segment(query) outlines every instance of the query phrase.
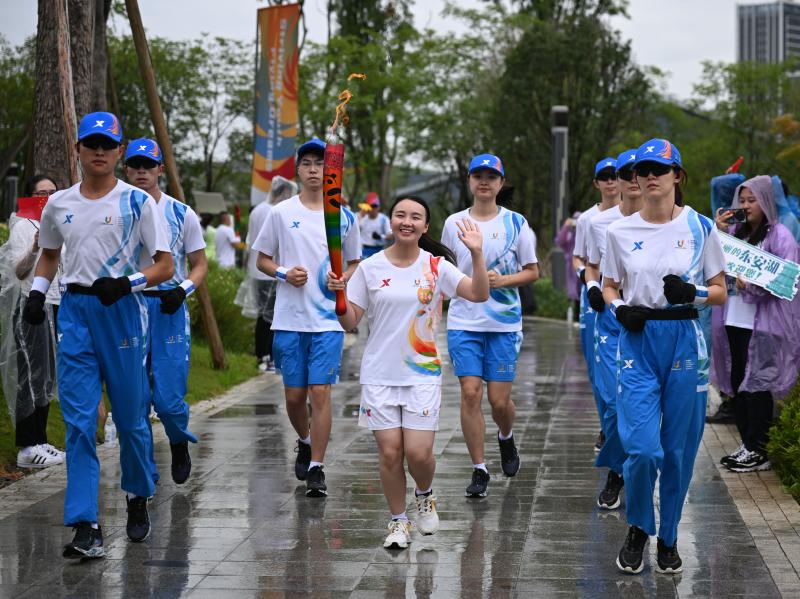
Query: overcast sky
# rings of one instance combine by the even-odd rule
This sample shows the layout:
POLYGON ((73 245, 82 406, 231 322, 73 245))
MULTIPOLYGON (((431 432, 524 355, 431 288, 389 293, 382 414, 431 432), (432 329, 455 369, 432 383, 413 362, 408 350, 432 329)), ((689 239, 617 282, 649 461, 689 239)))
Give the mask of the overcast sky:
MULTIPOLYGON (((673 96, 684 99, 691 96, 693 84, 699 81, 702 60, 734 61, 736 56, 735 39, 735 22, 736 2, 732 0, 630 0, 630 19, 615 19, 611 22, 626 38, 631 39, 635 60, 643 65, 654 65, 668 72, 667 91, 673 96)), ((267 3, 248 0, 138 0, 148 34, 177 39, 192 38, 203 32, 226 37, 252 39, 255 31, 255 10, 267 3)), ((0 32, 14 44, 18 44, 35 32, 37 2, 33 0, 0 0, 0 32)), ((462 23, 439 17, 445 0, 418 0, 413 10, 417 26, 457 32, 464 30, 462 23)), ((326 0, 305 0, 310 39, 325 40, 326 31, 325 10, 326 0)), ((481 4, 478 0, 461 0, 458 5, 477 6, 481 4)))

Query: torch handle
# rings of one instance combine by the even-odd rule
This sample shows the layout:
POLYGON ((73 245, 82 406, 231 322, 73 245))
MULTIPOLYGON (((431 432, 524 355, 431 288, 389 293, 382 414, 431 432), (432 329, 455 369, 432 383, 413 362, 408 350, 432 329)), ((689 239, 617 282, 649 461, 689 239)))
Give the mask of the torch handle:
MULTIPOLYGON (((327 241, 332 272, 340 279, 343 273, 342 245, 341 232, 341 191, 344 161, 344 144, 328 143, 325 149, 323 175, 323 190, 324 198, 323 207, 327 241)), ((346 299, 343 291, 336 291, 335 296, 335 310, 337 315, 343 315, 347 309, 346 299)))

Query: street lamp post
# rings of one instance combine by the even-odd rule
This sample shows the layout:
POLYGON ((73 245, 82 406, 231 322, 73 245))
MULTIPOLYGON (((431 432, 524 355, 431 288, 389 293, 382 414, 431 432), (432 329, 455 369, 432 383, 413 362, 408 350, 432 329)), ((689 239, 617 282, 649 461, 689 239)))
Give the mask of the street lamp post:
POLYGON ((2 212, 0 215, 0 220, 7 222, 11 214, 15 211, 18 194, 18 167, 17 163, 12 163, 7 172, 5 180, 5 188, 4 192, 5 200, 2 207, 2 212))
MULTIPOLYGON (((565 216, 568 191, 568 106, 551 106, 552 163, 551 191, 552 201, 552 214, 553 236, 557 234, 564 220, 565 216)), ((554 244, 551 254, 552 285, 557 289, 566 290, 566 272, 564 254, 562 249, 554 244)))

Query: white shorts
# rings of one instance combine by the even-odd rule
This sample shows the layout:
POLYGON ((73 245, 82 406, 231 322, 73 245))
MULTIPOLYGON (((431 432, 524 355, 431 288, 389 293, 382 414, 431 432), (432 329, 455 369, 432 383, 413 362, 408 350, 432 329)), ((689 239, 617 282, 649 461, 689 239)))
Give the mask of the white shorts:
POLYGON ((359 426, 366 427, 373 431, 399 428, 434 431, 438 430, 439 413, 441 404, 441 385, 431 384, 408 386, 365 385, 363 387, 359 415, 359 426))

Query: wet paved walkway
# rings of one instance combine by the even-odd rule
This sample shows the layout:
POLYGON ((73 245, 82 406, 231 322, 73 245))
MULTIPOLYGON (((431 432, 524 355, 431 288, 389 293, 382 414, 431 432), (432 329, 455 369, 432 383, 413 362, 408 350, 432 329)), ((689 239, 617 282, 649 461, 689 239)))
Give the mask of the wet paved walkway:
POLYGON ((0 491, 0 597, 179 597, 232 599, 308 595, 320 597, 663 597, 800 596, 800 584, 792 557, 782 547, 797 540, 798 510, 783 499, 781 516, 758 509, 760 477, 739 484, 739 475, 723 478, 714 462, 734 439, 721 428, 707 429, 708 438, 700 452, 678 540, 686 571, 679 577, 654 573, 654 539, 643 575, 632 577, 618 573, 613 561, 627 530, 623 513, 600 513, 594 503, 605 476, 594 468, 592 446, 598 427, 590 389, 578 348, 577 330, 554 322, 528 321, 514 397, 517 404, 516 436, 524 464, 515 479, 501 478, 494 429, 487 433, 487 462, 493 475, 488 499, 475 501, 462 496, 472 468, 459 427, 458 386, 447 366, 442 419, 435 446, 438 467, 434 485, 443 525, 431 538, 414 534, 411 550, 391 553, 381 548, 388 516, 379 482, 376 448, 369 432, 357 426, 358 370, 364 336, 345 351, 342 381, 334 390, 334 428, 326 466, 330 495, 326 500, 308 499, 292 472, 295 439, 284 413, 281 387, 271 374, 245 384, 192 422, 201 444, 193 448, 194 471, 188 484, 178 488, 169 479, 169 449, 160 432, 156 455, 165 477, 149 507, 154 531, 144 544, 129 544, 125 534, 125 501, 117 485, 116 449, 102 449, 101 518, 109 557, 88 563, 66 562, 59 555, 72 533, 61 526, 64 468, 42 473, 0 491))

